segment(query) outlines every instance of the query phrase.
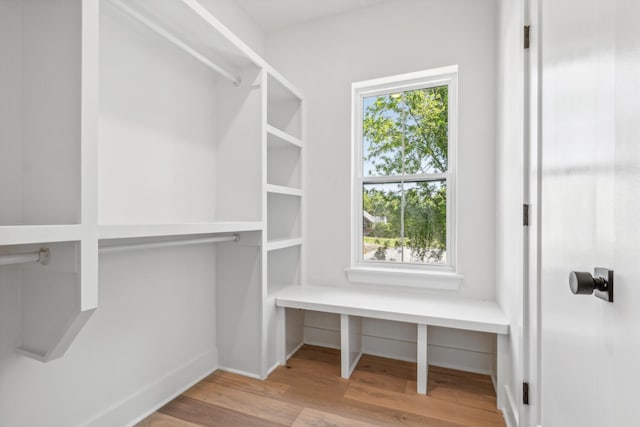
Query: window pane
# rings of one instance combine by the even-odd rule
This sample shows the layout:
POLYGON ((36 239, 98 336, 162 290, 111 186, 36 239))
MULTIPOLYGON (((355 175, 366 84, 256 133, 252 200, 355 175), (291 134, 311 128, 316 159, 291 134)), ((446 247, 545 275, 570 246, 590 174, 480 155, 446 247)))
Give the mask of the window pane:
POLYGON ((448 86, 440 86, 365 98, 363 100, 363 121, 362 125, 363 141, 363 176, 436 173, 447 171, 448 161, 448 86))
POLYGON ((363 98, 363 176, 395 175, 401 174, 402 166, 402 148, 401 139, 400 106, 397 99, 389 95, 363 98))
POLYGON ((446 246, 447 242, 446 221, 447 216, 446 212, 447 200, 446 181, 434 181, 430 182, 411 182, 404 183, 404 245, 403 250, 404 262, 415 263, 446 264, 446 246))
POLYGON ((367 261, 392 262, 401 262, 402 258, 401 253, 401 213, 402 187, 400 183, 393 183, 389 184, 363 184, 363 246, 363 260, 367 261))

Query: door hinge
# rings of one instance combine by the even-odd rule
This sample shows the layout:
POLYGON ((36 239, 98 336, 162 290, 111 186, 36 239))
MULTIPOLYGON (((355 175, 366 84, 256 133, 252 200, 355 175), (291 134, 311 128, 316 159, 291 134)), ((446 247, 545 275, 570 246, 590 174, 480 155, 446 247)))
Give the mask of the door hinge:
POLYGON ((527 204, 523 204, 523 225, 525 226, 529 226, 529 205, 527 204))
POLYGON ((527 382, 523 382, 523 391, 522 395, 523 399, 523 404, 525 405, 529 405, 529 385, 527 382))
POLYGON ((530 47, 530 25, 526 25, 525 27, 524 25, 524 49, 529 49, 530 47))

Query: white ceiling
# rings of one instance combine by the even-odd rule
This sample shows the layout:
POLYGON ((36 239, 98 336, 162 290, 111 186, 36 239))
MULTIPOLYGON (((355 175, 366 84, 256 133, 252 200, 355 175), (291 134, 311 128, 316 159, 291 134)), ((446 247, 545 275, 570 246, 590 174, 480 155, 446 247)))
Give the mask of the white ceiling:
POLYGON ((373 5, 386 0, 235 0, 236 4, 240 5, 255 22, 266 32, 271 32, 286 27, 306 22, 339 14, 356 9, 373 5))

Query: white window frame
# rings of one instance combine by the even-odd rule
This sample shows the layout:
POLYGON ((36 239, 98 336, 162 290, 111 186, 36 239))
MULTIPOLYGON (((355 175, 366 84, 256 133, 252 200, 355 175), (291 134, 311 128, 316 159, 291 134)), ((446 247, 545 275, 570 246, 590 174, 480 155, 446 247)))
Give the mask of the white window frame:
POLYGON ((351 209, 351 258, 350 267, 346 269, 350 282, 384 285, 396 285, 436 289, 457 290, 463 277, 458 273, 456 211, 456 165, 458 117, 458 66, 447 67, 359 82, 352 84, 352 167, 351 182, 352 186, 351 209), (429 180, 445 179, 447 191, 447 249, 446 264, 436 264, 390 263, 366 261, 362 259, 363 232, 362 221, 363 216, 362 201, 362 191, 363 183, 386 182, 396 182, 405 178, 411 182, 416 175, 405 175, 373 177, 364 177, 363 164, 363 142, 362 127, 364 98, 437 86, 448 86, 448 167, 446 173, 429 174, 429 180))

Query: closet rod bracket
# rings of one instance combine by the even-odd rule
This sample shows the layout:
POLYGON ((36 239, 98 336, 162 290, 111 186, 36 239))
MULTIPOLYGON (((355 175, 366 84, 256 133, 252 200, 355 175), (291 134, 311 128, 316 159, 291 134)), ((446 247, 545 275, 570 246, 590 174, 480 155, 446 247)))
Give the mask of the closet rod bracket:
POLYGON ((38 259, 38 263, 45 266, 49 264, 50 260, 50 249, 48 248, 41 248, 38 253, 39 257, 38 259))

